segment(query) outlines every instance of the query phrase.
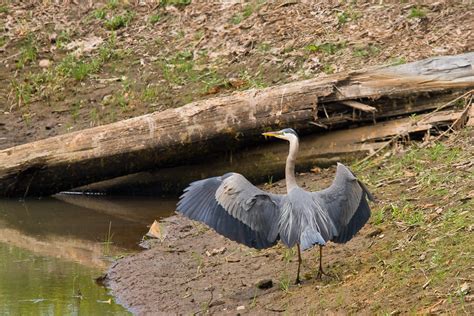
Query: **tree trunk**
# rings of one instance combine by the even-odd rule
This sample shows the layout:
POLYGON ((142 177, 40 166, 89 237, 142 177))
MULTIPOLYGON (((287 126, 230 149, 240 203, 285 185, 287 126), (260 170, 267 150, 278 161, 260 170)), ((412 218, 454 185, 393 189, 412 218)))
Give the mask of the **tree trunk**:
MULTIPOLYGON (((258 183, 278 180, 283 178, 286 159, 288 152, 288 144, 280 140, 273 140, 252 148, 209 158, 206 162, 195 164, 138 173, 96 183, 75 189, 74 192, 91 192, 109 195, 145 195, 178 194, 192 181, 203 178, 222 175, 230 171, 244 174, 251 182, 258 183)), ((346 162, 373 152, 387 146, 393 138, 398 136, 409 137, 420 137, 430 131, 439 130, 444 130, 463 115, 463 111, 443 111, 435 114, 426 114, 418 116, 415 120, 411 118, 404 118, 352 129, 333 131, 315 135, 307 135, 301 139, 296 168, 300 171, 306 171, 315 166, 325 167, 338 162, 346 162)))
POLYGON ((132 173, 158 168, 176 166, 197 158, 201 159, 213 152, 220 152, 241 146, 249 141, 255 142, 257 134, 265 130, 290 126, 305 132, 337 127, 347 124, 370 122, 378 119, 425 110, 433 107, 431 97, 452 98, 451 93, 474 87, 474 53, 462 55, 432 58, 410 64, 337 74, 321 79, 312 79, 264 89, 238 92, 231 95, 191 103, 179 108, 162 111, 106 125, 62 135, 14 147, 0 151, 0 196, 11 196, 48 195, 83 185, 132 173), (345 101, 359 101, 359 110, 345 101), (372 112, 361 108, 361 104, 375 108, 372 112), (316 126, 307 124, 312 121, 316 126))

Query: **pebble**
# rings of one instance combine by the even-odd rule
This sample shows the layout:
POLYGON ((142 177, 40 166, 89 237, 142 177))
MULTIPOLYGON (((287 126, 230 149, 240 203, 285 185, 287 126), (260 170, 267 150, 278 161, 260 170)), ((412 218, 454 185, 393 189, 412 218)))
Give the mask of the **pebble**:
POLYGON ((50 67, 51 63, 51 61, 47 59, 43 59, 39 61, 39 66, 43 68, 47 68, 50 67))
POLYGON ((245 306, 241 305, 243 306, 239 306, 235 309, 239 311, 241 310, 245 310, 245 306))
POLYGON ((459 289, 459 294, 464 295, 465 295, 469 294, 471 289, 470 285, 466 282, 462 284, 460 290, 459 289))

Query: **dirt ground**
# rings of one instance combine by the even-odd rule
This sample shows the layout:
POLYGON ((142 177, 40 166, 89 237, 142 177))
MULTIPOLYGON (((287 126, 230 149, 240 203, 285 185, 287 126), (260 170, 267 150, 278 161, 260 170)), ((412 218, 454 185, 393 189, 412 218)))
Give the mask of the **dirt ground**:
POLYGON ((436 55, 457 54, 474 50, 474 11, 472 1, 439 1, 435 2, 403 1, 394 2, 332 1, 231 1, 149 0, 141 1, 119 0, 97 1, 21 1, 5 0, 0 5, 0 149, 52 136, 185 104, 192 101, 238 90, 263 87, 378 64, 402 63, 436 55))
MULTIPOLYGON (((331 276, 323 276, 322 281, 315 278, 318 265, 318 248, 303 252, 302 285, 294 285, 298 258, 294 249, 287 249, 280 244, 267 250, 257 251, 230 241, 202 225, 177 216, 164 220, 161 225, 163 241, 151 241, 152 249, 118 260, 109 270, 106 282, 121 303, 138 315, 179 313, 186 314, 335 314, 472 314, 474 310, 474 295, 472 291, 474 240, 472 231, 474 227, 474 162, 474 130, 461 131, 443 143, 434 143, 424 148, 417 144, 389 151, 385 156, 353 168, 379 200, 372 207, 372 215, 368 224, 349 243, 342 245, 329 244, 324 249, 323 266, 331 276), (255 285, 264 280, 272 280, 273 286, 267 289, 260 289, 255 285)), ((329 185, 336 170, 332 167, 297 176, 300 185, 309 190, 317 190, 329 185)), ((275 192, 285 192, 284 181, 266 185, 262 188, 275 192)))

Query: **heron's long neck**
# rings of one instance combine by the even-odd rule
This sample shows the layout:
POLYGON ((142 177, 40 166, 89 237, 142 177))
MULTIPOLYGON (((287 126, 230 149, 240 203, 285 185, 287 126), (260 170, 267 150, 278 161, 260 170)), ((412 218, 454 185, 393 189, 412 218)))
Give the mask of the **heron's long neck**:
POLYGON ((289 150, 289 154, 286 161, 285 174, 287 192, 290 192, 293 188, 297 187, 297 185, 295 175, 295 167, 296 157, 298 152, 299 146, 298 138, 294 137, 295 138, 291 137, 289 143, 290 143, 289 150))

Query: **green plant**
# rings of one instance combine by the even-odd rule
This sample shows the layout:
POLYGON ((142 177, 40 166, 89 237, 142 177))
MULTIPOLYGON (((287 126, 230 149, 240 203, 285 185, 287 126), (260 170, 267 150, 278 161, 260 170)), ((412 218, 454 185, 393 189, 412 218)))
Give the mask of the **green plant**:
POLYGON ((208 93, 211 89, 216 87, 221 88, 226 88, 230 85, 229 84, 228 80, 224 77, 220 75, 214 70, 212 69, 199 76, 199 80, 201 81, 203 86, 202 91, 202 93, 208 93))
POLYGON ((252 4, 248 4, 244 6, 242 13, 243 18, 245 19, 249 17, 254 11, 255 8, 254 7, 252 4))
POLYGON ((254 75, 253 76, 249 74, 247 70, 245 70, 240 72, 239 76, 243 81, 247 83, 247 84, 242 86, 242 89, 255 88, 263 88, 268 86, 264 81, 260 71, 259 71, 254 75))
POLYGON ((272 176, 268 176, 268 179, 267 183, 268 185, 272 185, 273 183, 273 174, 272 176))
POLYGON ((269 43, 263 42, 265 43, 261 43, 257 45, 257 49, 261 52, 267 52, 269 51, 271 47, 269 43))
POLYGON ((118 1, 120 0, 108 0, 107 3, 107 8, 111 9, 112 10, 113 10, 119 7, 120 2, 118 1))
POLYGON ((422 18, 426 17, 426 12, 422 9, 418 7, 414 7, 412 8, 411 8, 409 13, 408 18, 422 18))
POLYGON ((103 244, 104 246, 103 252, 105 256, 109 256, 111 252, 111 244, 113 243, 112 239, 114 234, 111 231, 111 224, 112 226, 111 220, 109 223, 107 235, 106 233, 103 244))
POLYGON ((407 204, 405 205, 401 208, 394 204, 390 204, 391 210, 391 214, 393 218, 397 220, 405 223, 409 225, 416 225, 418 226, 424 223, 424 216, 422 212, 414 208, 411 204, 407 204))
POLYGON ((7 5, 0 5, 0 14, 3 13, 9 13, 9 9, 7 5))
POLYGON ((57 66, 55 70, 56 73, 62 76, 71 77, 79 81, 83 80, 93 73, 97 73, 106 62, 113 58, 118 57, 118 53, 114 51, 115 43, 115 37, 111 36, 107 42, 102 45, 99 49, 98 55, 90 59, 84 58, 79 58, 74 55, 70 54, 65 57, 57 66))
POLYGON ((68 77, 72 77, 78 81, 82 81, 84 79, 89 75, 98 71, 100 67, 99 61, 95 59, 90 62, 83 59, 79 59, 73 55, 67 55, 58 65, 57 69, 59 74, 68 77))
POLYGON ((162 71, 163 77, 169 82, 176 84, 185 84, 188 80, 193 81, 196 79, 196 71, 194 71, 194 65, 193 56, 192 52, 188 51, 182 51, 177 53, 170 58, 159 61, 159 65, 162 71))
POLYGON ((105 20, 104 25, 107 29, 112 30, 117 30, 128 25, 132 20, 135 14, 129 11, 128 11, 123 14, 117 15, 112 17, 112 18, 105 20))
POLYGON ((243 19, 243 16, 240 14, 235 14, 231 17, 230 22, 231 23, 235 25, 237 25, 241 23, 243 19))
POLYGON ((11 81, 11 86, 14 92, 18 107, 22 107, 21 106, 29 103, 31 99, 34 89, 32 85, 30 83, 26 82, 20 82, 15 79, 11 81))
POLYGON ((310 44, 306 46, 305 45, 305 50, 306 50, 312 53, 315 52, 319 51, 319 46, 315 44, 310 44))
POLYGON ((37 51, 38 51, 36 42, 33 35, 32 34, 28 34, 26 38, 23 42, 21 46, 20 53, 18 60, 16 64, 17 68, 23 68, 28 64, 34 61, 36 61, 37 57, 37 51))
POLYGON ((295 255, 295 249, 293 248, 286 248, 284 249, 283 258, 284 260, 287 264, 291 262, 295 255))
POLYGON ((158 88, 155 86, 149 85, 143 90, 142 95, 142 100, 145 102, 151 102, 155 101, 159 94, 158 88))
POLYGON ((98 112, 96 108, 92 108, 90 111, 90 117, 89 121, 93 123, 94 124, 98 124, 100 119, 99 113, 98 112))
POLYGON ((402 56, 403 57, 397 57, 391 58, 389 62, 391 66, 392 65, 397 65, 406 64, 407 62, 406 58, 402 56))
POLYGON ((0 47, 4 46, 7 41, 8 37, 6 36, 0 36, 0 47))
POLYGON ((201 274, 202 267, 204 266, 204 261, 203 257, 199 254, 193 251, 191 254, 192 258, 195 260, 197 267, 196 275, 197 273, 197 275, 201 274))
POLYGON ((263 5, 264 1, 254 1, 246 4, 243 8, 241 12, 233 15, 230 20, 230 24, 231 23, 236 25, 239 24, 244 20, 251 16, 254 12, 259 10, 262 5, 263 5))
POLYGON ((257 303, 257 290, 255 287, 254 291, 254 295, 252 301, 249 306, 250 308, 251 309, 255 307, 256 307, 257 303))
POLYGON ((331 74, 334 73, 335 69, 334 68, 331 64, 325 64, 324 66, 323 64, 322 71, 327 74, 331 74))
POLYGON ((64 30, 57 35, 56 42, 56 47, 59 48, 64 48, 71 40, 71 36, 69 32, 64 30))
POLYGON ((360 13, 355 11, 351 8, 348 8, 350 9, 337 13, 337 20, 339 25, 342 25, 350 21, 357 20, 361 15, 360 13))
POLYGON ((291 285, 290 277, 285 273, 279 280, 279 285, 280 289, 286 293, 289 293, 290 283, 291 285))
POLYGON ((92 16, 97 19, 100 20, 104 20, 106 18, 107 14, 106 10, 103 8, 99 8, 92 11, 92 16))
POLYGON ((381 208, 381 209, 374 211, 371 217, 372 219, 372 223, 375 225, 379 225, 383 223, 384 219, 385 208, 381 208))
POLYGON ((117 105, 123 110, 127 107, 129 102, 127 98, 122 94, 118 94, 115 99, 116 101, 116 105, 117 105))
POLYGON ((377 46, 370 44, 366 46, 362 46, 356 47, 354 48, 353 55, 356 57, 367 57, 369 56, 378 54, 380 51, 380 50, 377 46))
POLYGON ((158 14, 154 14, 150 16, 148 20, 150 24, 154 25, 155 24, 161 20, 161 15, 157 13, 158 14))
POLYGON ((79 118, 81 105, 80 102, 75 102, 72 104, 71 113, 71 117, 73 122, 76 123, 77 119, 79 118))
POLYGON ((161 6, 165 6, 172 5, 178 7, 183 7, 188 5, 191 4, 192 1, 190 0, 161 0, 159 1, 161 6))
POLYGON ((346 12, 344 11, 337 14, 338 23, 340 24, 344 24, 347 23, 350 19, 349 14, 346 12))
POLYGON ((329 42, 324 42, 326 43, 316 44, 310 44, 305 47, 306 50, 312 53, 317 52, 321 52, 329 55, 333 55, 334 54, 340 50, 345 48, 347 43, 343 42, 335 42, 337 43, 329 42))

